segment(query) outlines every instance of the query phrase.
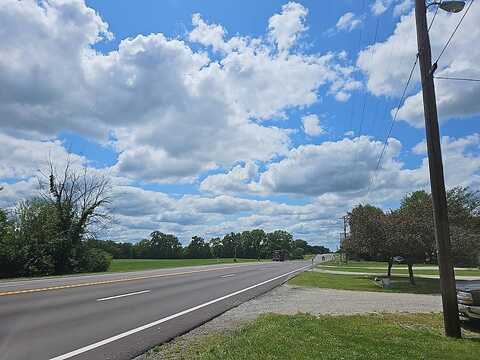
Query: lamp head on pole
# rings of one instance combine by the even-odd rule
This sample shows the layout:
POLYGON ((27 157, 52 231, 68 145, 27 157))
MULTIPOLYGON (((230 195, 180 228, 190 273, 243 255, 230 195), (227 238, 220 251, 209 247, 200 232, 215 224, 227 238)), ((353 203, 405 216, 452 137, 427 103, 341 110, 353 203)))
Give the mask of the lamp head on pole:
POLYGON ((464 9, 466 2, 464 1, 443 1, 438 4, 441 9, 447 12, 452 13, 456 13, 460 12, 464 9))

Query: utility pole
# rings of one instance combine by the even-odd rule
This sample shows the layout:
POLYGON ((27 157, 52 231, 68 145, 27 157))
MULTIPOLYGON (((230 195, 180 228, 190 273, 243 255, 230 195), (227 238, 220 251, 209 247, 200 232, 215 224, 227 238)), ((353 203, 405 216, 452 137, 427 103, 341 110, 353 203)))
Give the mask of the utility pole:
MULTIPOLYGON (((343 221, 343 240, 346 240, 347 236, 347 215, 346 215, 342 217, 343 221)), ((346 249, 345 252, 345 263, 348 264, 348 254, 346 249)))
POLYGON ((447 204, 442 159, 437 110, 433 74, 436 68, 436 63, 432 69, 431 56, 431 49, 427 21, 427 11, 425 0, 416 0, 415 12, 417 33, 418 53, 421 73, 427 146, 428 153, 431 189, 433 204, 435 235, 437 247, 442 298, 445 333, 448 337, 461 338, 461 332, 456 294, 456 288, 454 271, 451 259, 451 254, 447 204))

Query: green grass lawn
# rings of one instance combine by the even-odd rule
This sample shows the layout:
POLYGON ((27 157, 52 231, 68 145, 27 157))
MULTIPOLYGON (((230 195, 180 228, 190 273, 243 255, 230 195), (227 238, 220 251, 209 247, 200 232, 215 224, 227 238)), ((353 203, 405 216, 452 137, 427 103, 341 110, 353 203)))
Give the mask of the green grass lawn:
MULTIPOLYGON (((356 268, 352 267, 345 267, 337 266, 333 267, 329 266, 323 266, 319 265, 317 268, 325 270, 333 271, 352 272, 357 272, 372 273, 376 274, 378 273, 387 274, 387 266, 383 269, 371 269, 359 267, 356 268)), ((438 270, 422 269, 422 267, 414 267, 414 274, 423 275, 437 275, 439 274, 438 270)), ((461 276, 480 276, 480 270, 455 270, 455 274, 461 276)), ((395 265, 392 269, 392 274, 408 274, 408 269, 405 267, 395 267, 395 265)))
MULTIPOLYGON (((375 273, 387 273, 388 265, 386 262, 367 262, 351 261, 347 264, 336 261, 325 263, 316 266, 321 269, 333 271, 356 272, 375 273)), ((425 275, 438 275, 438 270, 429 268, 435 265, 416 264, 414 267, 414 274, 425 275)), ((461 276, 480 276, 480 269, 470 268, 460 269, 455 270, 455 274, 461 276)), ((392 270, 392 274, 408 274, 408 267, 404 264, 394 264, 392 270)))
POLYGON ((408 278, 391 276, 391 288, 382 288, 378 286, 372 281, 372 277, 361 275, 342 275, 322 273, 320 272, 308 271, 302 273, 289 281, 289 284, 307 287, 313 287, 345 290, 368 291, 380 292, 403 293, 428 294, 436 294, 440 293, 439 283, 439 279, 428 279, 416 278, 416 286, 410 285, 408 278))
POLYGON ((339 359, 350 360, 360 359, 365 360, 438 359, 478 360, 480 352, 480 337, 469 332, 462 340, 448 339, 442 335, 442 320, 440 314, 386 314, 343 316, 322 316, 318 317, 305 314, 291 316, 270 314, 262 316, 245 327, 234 331, 190 338, 186 343, 181 341, 168 347, 162 353, 162 358, 172 359, 229 360, 253 359, 272 360, 292 359, 301 360, 335 360, 339 359))
MULTIPOLYGON (((108 271, 111 272, 138 271, 142 270, 166 268, 180 267, 204 265, 221 264, 229 264, 234 263, 233 258, 223 258, 219 259, 148 259, 113 259, 108 271)), ((257 259, 237 259, 237 262, 257 262, 257 259)))

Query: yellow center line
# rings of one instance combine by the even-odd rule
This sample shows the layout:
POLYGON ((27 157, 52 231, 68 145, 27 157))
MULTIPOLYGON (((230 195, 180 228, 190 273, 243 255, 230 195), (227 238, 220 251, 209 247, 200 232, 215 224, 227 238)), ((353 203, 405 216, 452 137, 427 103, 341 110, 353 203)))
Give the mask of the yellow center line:
POLYGON ((212 269, 208 269, 196 270, 180 272, 164 274, 160 274, 143 276, 128 278, 124 278, 91 282, 82 283, 67 285, 63 285, 40 288, 29 289, 9 291, 5 292, 0 292, 0 296, 16 295, 21 294, 32 293, 64 289, 91 286, 108 284, 117 283, 147 279, 173 276, 186 275, 190 274, 231 269, 239 265, 234 265, 236 266, 223 267, 212 269))

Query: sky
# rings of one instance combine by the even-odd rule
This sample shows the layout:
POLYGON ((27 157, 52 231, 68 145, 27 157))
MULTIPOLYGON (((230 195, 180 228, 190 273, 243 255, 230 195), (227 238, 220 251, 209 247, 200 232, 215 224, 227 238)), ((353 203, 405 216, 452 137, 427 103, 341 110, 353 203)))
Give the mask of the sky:
MULTIPOLYGON (((37 176, 51 158, 60 169, 68 157, 74 166, 112 178, 111 226, 99 234, 100 238, 134 242, 146 237, 153 230, 176 234, 185 245, 194 234, 207 238, 255 228, 288 230, 297 238, 336 249, 343 224, 340 218, 356 204, 371 203, 386 210, 396 207, 403 196, 412 191, 429 188, 428 169, 419 70, 416 66, 404 100, 400 99, 417 54, 413 0, 316 0, 306 1, 134 0, 112 1, 90 0, 0 0, 0 187, 0 206, 8 208, 38 192, 37 176)), ((480 83, 435 79, 447 187, 466 186, 480 190, 480 83)), ((480 5, 474 2, 454 38, 438 62, 437 76, 479 78, 480 5)), ((429 33, 435 60, 462 15, 439 11, 429 33)), ((430 22, 435 10, 432 6, 428 15, 430 22)))

